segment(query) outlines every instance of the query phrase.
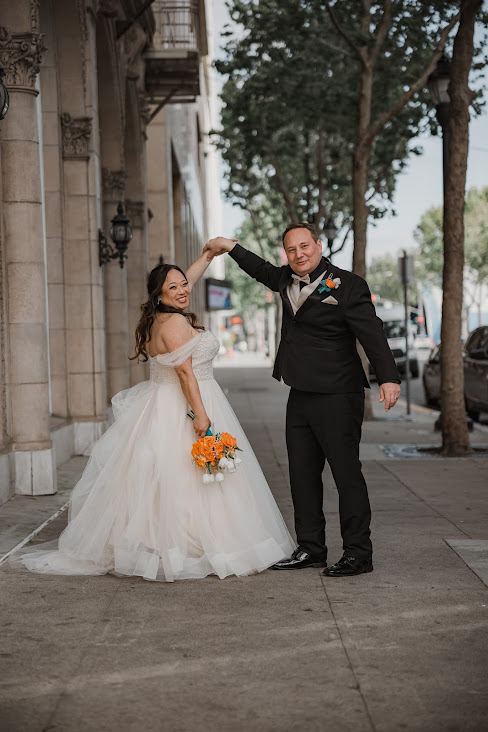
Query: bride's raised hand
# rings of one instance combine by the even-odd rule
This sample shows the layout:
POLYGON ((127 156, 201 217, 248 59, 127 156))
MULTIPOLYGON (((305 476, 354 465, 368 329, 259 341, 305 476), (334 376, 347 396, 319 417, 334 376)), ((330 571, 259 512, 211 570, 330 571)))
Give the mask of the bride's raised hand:
POLYGON ((233 249, 238 240, 236 239, 228 239, 224 237, 217 237, 209 240, 205 245, 203 251, 207 252, 213 256, 218 256, 224 253, 229 252, 233 249))

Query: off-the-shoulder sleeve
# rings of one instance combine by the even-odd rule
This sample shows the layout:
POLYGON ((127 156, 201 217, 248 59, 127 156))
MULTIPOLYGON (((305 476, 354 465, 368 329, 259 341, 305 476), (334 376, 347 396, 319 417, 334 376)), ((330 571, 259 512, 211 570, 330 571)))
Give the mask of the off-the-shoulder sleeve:
POLYGON ((163 354, 159 354, 156 356, 156 360, 163 365, 169 367, 176 368, 186 361, 192 354, 199 343, 203 333, 203 331, 196 336, 192 338, 180 347, 170 352, 163 354))

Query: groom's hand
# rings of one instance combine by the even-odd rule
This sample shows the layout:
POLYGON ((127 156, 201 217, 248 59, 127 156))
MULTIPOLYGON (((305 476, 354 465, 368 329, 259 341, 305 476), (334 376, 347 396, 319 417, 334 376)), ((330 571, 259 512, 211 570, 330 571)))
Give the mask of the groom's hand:
POLYGON ((234 247, 238 240, 236 239, 229 239, 222 237, 217 237, 209 240, 205 245, 203 251, 207 252, 213 256, 217 256, 227 252, 230 252, 234 247))
POLYGON ((400 384, 386 382, 380 385, 380 396, 379 403, 385 403, 385 411, 387 411, 395 405, 400 395, 400 384))

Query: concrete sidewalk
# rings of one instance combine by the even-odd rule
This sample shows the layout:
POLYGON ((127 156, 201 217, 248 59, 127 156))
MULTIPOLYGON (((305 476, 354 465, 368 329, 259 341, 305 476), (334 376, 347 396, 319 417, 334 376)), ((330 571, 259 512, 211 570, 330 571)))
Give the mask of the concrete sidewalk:
MULTIPOLYGON (((5 563, 1 567, 0 729, 5 732, 165 731, 322 732, 488 730, 488 595, 486 565, 488 530, 487 458, 447 459, 432 457, 393 458, 397 445, 438 444, 433 413, 415 410, 410 421, 401 420, 402 407, 392 413, 364 427, 362 458, 373 510, 374 573, 341 580, 323 577, 320 570, 263 573, 252 577, 189 581, 163 584, 107 576, 88 578, 41 576, 13 572, 5 563)), ((269 369, 220 368, 216 373, 245 429, 288 524, 292 527, 292 508, 288 485, 284 425, 287 390, 272 380, 269 369)), ((10 526, 3 551, 54 512, 52 499, 15 498, 0 509, 0 526, 10 526)), ((328 468, 325 472, 329 554, 332 562, 341 557, 337 495, 328 468)), ((34 538, 45 541, 58 535, 67 520, 65 511, 34 538)), ((84 461, 78 458, 63 466, 65 490, 76 480, 84 461)), ((488 445, 487 430, 474 430, 472 443, 488 445)))

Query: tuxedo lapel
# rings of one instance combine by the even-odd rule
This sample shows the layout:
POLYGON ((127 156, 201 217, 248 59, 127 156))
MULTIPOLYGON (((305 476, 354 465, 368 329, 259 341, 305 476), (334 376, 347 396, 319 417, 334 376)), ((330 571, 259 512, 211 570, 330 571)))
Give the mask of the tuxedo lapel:
POLYGON ((282 300, 284 306, 289 312, 289 314, 293 316, 294 314, 292 306, 288 296, 288 286, 292 283, 291 270, 288 275, 280 285, 279 289, 282 300))
POLYGON ((299 308, 297 311, 296 316, 298 318, 303 316, 316 302, 320 302, 323 297, 323 294, 318 293, 318 288, 316 288, 307 298, 299 308))
POLYGON ((300 295, 304 294, 305 297, 299 306, 296 313, 296 318, 300 318, 306 312, 311 308, 314 303, 323 299, 323 294, 318 292, 320 281, 327 271, 330 266, 330 262, 324 258, 322 258, 319 267, 314 271, 319 273, 318 274, 311 284, 303 289, 300 295), (306 292, 309 287, 310 291, 306 292))
POLYGON ((314 281, 303 287, 300 293, 298 300, 298 304, 297 313, 299 310, 310 297, 316 290, 319 285, 320 281, 325 274, 325 269, 314 281))

